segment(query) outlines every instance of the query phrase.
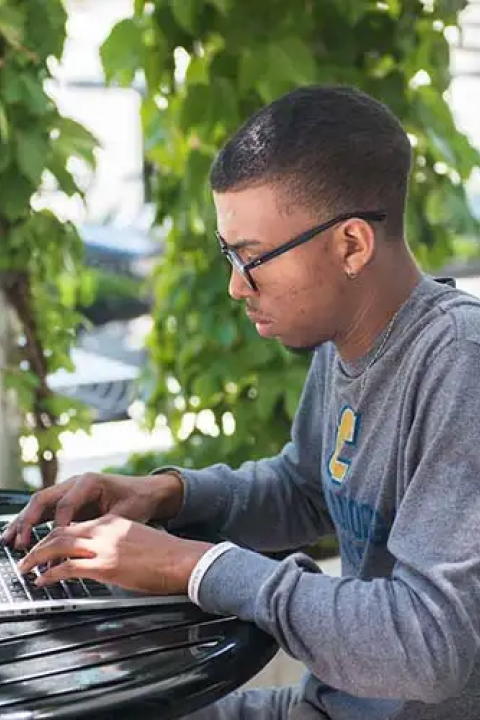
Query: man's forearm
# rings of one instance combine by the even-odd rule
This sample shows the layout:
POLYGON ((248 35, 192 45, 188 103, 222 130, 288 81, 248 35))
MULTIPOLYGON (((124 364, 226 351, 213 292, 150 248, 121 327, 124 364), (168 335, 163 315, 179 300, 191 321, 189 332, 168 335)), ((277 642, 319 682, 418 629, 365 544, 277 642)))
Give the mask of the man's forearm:
POLYGON ((184 484, 180 472, 172 468, 161 473, 155 473, 162 476, 162 483, 164 490, 156 505, 154 519, 165 519, 172 520, 180 513, 184 500, 184 484))
POLYGON ((169 525, 172 530, 187 525, 200 523, 208 525, 227 539, 242 545, 260 550, 280 550, 297 547, 314 542, 320 534, 332 531, 332 524, 324 503, 320 483, 310 484, 303 479, 295 466, 288 461, 288 451, 274 459, 246 463, 236 471, 224 465, 217 465, 198 471, 180 469, 185 489, 184 504, 178 515, 169 525))
POLYGON ((231 614, 255 623, 274 637, 288 654, 303 662, 314 675, 332 687, 363 698, 394 698, 437 702, 458 692, 468 676, 477 650, 478 637, 468 620, 453 601, 440 608, 433 601, 429 604, 415 585, 417 579, 406 571, 402 579, 381 578, 371 582, 353 578, 337 578, 321 574, 313 560, 299 552, 280 562, 241 548, 229 549, 209 566, 198 591, 198 603, 205 611, 224 615, 231 614))
POLYGON ((199 471, 176 468, 181 474, 184 482, 184 501, 179 514, 169 526, 173 529, 196 523, 205 524, 225 539, 259 550, 270 551, 290 549, 315 542, 320 535, 334 531, 324 497, 320 475, 322 439, 317 430, 312 437, 312 428, 319 428, 318 413, 322 407, 323 377, 327 360, 326 351, 317 351, 309 372, 292 428, 291 440, 278 455, 272 458, 249 462, 234 470, 221 463, 199 471))

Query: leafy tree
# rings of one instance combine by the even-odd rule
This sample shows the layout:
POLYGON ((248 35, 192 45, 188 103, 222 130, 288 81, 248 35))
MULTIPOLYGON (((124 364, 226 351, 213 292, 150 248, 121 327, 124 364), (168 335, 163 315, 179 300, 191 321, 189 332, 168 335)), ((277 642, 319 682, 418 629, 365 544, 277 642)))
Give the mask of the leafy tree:
MULTIPOLYGON (((61 368, 72 369, 68 353, 80 318, 75 309, 80 300, 86 303, 91 294, 87 276, 81 273, 82 244, 72 224, 62 222, 50 211, 38 209, 37 194, 46 178, 69 196, 81 192, 68 169, 69 158, 77 157, 92 166, 95 140, 81 125, 61 115, 46 89, 46 82, 51 79, 52 62, 61 57, 65 36, 66 14, 61 0, 49 0, 47 12, 43 0, 0 0, 0 294, 7 305, 13 339, 5 367, 0 367, 3 383, 15 397, 24 422, 22 434, 34 437, 38 444, 37 458, 44 486, 52 484, 56 478, 60 431, 86 425, 85 413, 79 405, 52 392, 48 384, 48 375, 61 368)), ((5 479, 11 486, 16 479, 11 476, 5 479)))
MULTIPOLYGON (((146 87, 142 110, 146 157, 154 169, 152 181, 157 223, 171 222, 165 254, 155 272, 155 328, 149 340, 150 362, 144 385, 148 398, 148 421, 167 417, 176 445, 166 460, 197 467, 220 459, 235 466, 244 460, 276 453, 286 440, 306 370, 306 360, 290 354, 275 342, 258 338, 239 306, 229 301, 226 292, 228 268, 224 268, 214 237, 215 219, 207 179, 209 166, 220 145, 244 119, 262 105, 298 85, 315 82, 354 85, 387 103, 409 132, 415 153, 407 221, 410 244, 425 268, 437 267, 452 254, 454 236, 473 233, 478 227, 469 212, 464 185, 480 158, 462 133, 456 130, 447 101, 449 84, 449 48, 443 31, 456 23, 466 0, 324 0, 242 0, 136 0, 134 15, 118 23, 102 48, 103 61, 108 80, 127 85, 143 76, 146 87)), ((160 461, 159 457, 133 458, 129 469, 144 470, 160 461)))

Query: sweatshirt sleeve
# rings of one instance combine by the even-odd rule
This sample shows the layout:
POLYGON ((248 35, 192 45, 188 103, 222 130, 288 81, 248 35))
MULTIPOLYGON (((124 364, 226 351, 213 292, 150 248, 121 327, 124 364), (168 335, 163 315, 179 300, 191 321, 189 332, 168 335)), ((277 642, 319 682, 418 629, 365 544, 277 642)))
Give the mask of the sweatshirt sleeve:
POLYGON ((323 398, 322 360, 318 358, 312 362, 293 424, 291 440, 277 457, 246 462, 235 470, 221 463, 199 471, 177 468, 184 482, 184 504, 178 516, 167 525, 173 531, 192 524, 203 524, 222 536, 240 545, 264 551, 283 550, 315 542, 321 534, 334 531, 324 498, 319 475, 322 441, 318 434, 323 398))
POLYGON ((435 703, 458 693, 467 680, 480 643, 480 347, 466 342, 461 349, 450 346, 442 350, 428 367, 417 398, 415 415, 404 461, 411 464, 411 477, 405 488, 399 488, 400 499, 387 546, 396 561, 391 576, 367 581, 351 577, 334 578, 322 574, 310 558, 297 553, 279 563, 242 548, 232 549, 213 563, 203 577, 199 592, 200 605, 209 612, 234 615, 253 622, 271 634, 288 653, 303 662, 315 676, 330 685, 357 696, 408 699, 435 703))

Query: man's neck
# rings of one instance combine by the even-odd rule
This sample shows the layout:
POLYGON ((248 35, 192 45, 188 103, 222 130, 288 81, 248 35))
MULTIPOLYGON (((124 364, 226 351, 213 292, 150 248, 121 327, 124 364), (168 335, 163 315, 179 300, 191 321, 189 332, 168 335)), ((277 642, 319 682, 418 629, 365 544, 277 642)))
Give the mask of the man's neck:
POLYGON ((353 362, 366 355, 373 347, 379 335, 388 328, 389 324, 409 297, 422 278, 422 274, 413 262, 401 272, 397 272, 397 276, 387 274, 379 281, 374 282, 372 277, 370 283, 368 277, 362 278, 363 288, 359 288, 357 296, 357 309, 344 333, 335 342, 342 360, 346 362, 353 362))

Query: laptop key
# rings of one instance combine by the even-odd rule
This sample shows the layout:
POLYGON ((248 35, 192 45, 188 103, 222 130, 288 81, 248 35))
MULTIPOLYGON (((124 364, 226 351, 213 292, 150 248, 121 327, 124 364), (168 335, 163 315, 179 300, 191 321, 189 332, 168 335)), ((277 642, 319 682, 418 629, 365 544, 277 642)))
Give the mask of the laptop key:
POLYGON ((75 579, 70 579, 64 582, 71 597, 76 599, 90 597, 86 589, 81 580, 75 579))
POLYGON ((34 587, 29 587, 29 591, 32 598, 32 599, 37 601, 40 600, 50 600, 49 596, 46 591, 45 589, 46 588, 33 586, 34 587))
POLYGON ((10 548, 10 554, 12 558, 15 562, 17 562, 27 555, 26 551, 14 548, 10 548))
POLYGON ((20 600, 28 600, 29 598, 27 593, 24 587, 20 583, 16 583, 13 581, 7 583, 7 587, 12 597, 12 598, 20 600))
POLYGON ((44 588, 35 586, 35 582, 38 576, 35 572, 31 572, 24 576, 24 580, 30 594, 33 600, 48 600, 49 596, 44 588))
POLYGON ((55 600, 61 600, 68 599, 68 595, 65 589, 61 583, 55 583, 50 585, 45 586, 49 598, 55 600))
POLYGON ((87 578, 83 580, 83 581, 86 588, 90 597, 98 598, 102 598, 111 597, 112 593, 109 587, 98 582, 87 578))
POLYGON ((49 525, 45 524, 41 524, 34 527, 33 532, 33 534, 37 541, 39 541, 43 539, 51 532, 51 528, 49 525))

